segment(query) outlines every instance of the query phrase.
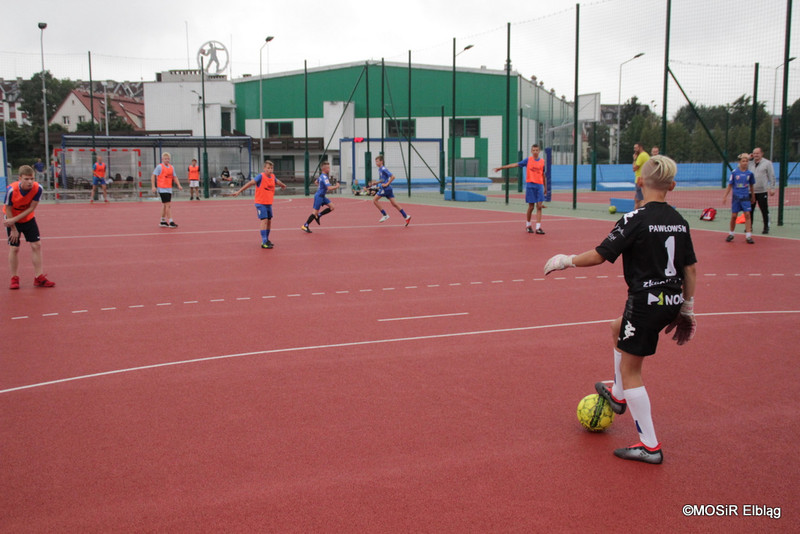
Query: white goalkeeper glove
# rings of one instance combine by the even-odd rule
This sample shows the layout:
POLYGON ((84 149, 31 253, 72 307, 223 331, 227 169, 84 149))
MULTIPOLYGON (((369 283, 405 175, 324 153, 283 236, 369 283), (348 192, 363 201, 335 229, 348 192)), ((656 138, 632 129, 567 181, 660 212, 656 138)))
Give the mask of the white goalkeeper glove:
POLYGON ((692 339, 696 331, 696 321, 694 313, 694 297, 684 300, 679 313, 670 325, 666 328, 665 333, 669 334, 675 328, 675 333, 672 339, 676 341, 678 345, 683 345, 692 339))
POLYGON ((559 254, 550 258, 546 263, 544 269, 544 274, 547 275, 551 272, 555 270, 563 270, 572 267, 576 267, 573 263, 573 259, 576 255, 569 255, 559 254))

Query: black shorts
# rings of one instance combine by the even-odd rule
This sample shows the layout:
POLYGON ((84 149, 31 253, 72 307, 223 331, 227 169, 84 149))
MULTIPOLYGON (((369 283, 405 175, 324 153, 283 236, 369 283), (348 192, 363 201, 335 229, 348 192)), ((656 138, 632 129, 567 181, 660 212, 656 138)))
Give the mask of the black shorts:
POLYGON ((623 315, 619 336, 617 340, 617 347, 620 351, 639 356, 647 356, 655 354, 660 332, 675 319, 680 310, 683 300, 681 291, 661 289, 656 289, 629 295, 623 315))
MULTIPOLYGON (((21 235, 24 235, 25 239, 28 243, 32 243, 40 241, 39 229, 35 218, 34 218, 26 222, 14 224, 21 235)), ((11 228, 7 227, 7 233, 9 237, 9 245, 18 247, 21 242, 13 243, 10 242, 11 228)))
POLYGON ((159 195, 161 199, 162 203, 171 203, 171 201, 172 193, 168 193, 160 192, 159 195))

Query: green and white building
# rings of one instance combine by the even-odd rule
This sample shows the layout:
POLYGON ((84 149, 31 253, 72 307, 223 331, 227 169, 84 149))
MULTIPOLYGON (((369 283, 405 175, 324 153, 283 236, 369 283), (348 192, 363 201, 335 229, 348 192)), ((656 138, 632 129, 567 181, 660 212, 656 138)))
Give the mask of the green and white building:
POLYGON ((324 154, 348 183, 354 176, 362 183, 368 172, 365 154, 368 148, 372 158, 384 150, 387 165, 399 180, 406 180, 409 158, 412 180, 450 175, 451 163, 458 177, 498 177, 492 169, 528 154, 530 145, 537 142, 554 148, 554 163, 572 163, 572 104, 541 85, 512 71, 466 68, 458 68, 455 73, 455 122, 453 110, 454 70, 447 67, 370 61, 242 78, 234 81, 236 108, 235 129, 253 138, 254 169, 260 169, 260 154, 276 163, 276 174, 285 177, 304 175, 306 143, 308 137, 310 171, 312 175, 324 154), (413 139, 410 154, 406 136, 413 139), (440 145, 444 152, 443 162, 440 158, 440 145), (353 139, 366 139, 354 145, 353 139))

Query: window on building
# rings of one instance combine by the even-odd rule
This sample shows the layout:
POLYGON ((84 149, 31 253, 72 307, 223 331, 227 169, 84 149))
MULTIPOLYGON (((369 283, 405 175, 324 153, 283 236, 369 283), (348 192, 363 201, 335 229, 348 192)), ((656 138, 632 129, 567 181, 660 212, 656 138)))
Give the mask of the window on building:
POLYGON ((278 179, 290 179, 294 178, 295 170, 295 160, 294 156, 275 156, 265 155, 265 159, 272 161, 274 166, 274 173, 278 179))
POLYGON ((270 122, 265 124, 266 136, 270 138, 277 137, 293 137, 293 122, 270 122))
POLYGON ((78 121, 79 123, 84 122, 86 122, 85 116, 81 115, 78 116, 78 121))
POLYGON ((70 117, 68 116, 63 116, 62 119, 63 124, 65 125, 69 125, 70 123, 70 117))
POLYGON ((450 131, 452 136, 459 137, 480 137, 480 119, 475 118, 471 119, 456 119, 455 123, 451 118, 450 123, 450 131))
POLYGON ((416 122, 412 119, 409 126, 409 120, 407 119, 401 120, 387 119, 386 124, 387 136, 391 138, 416 138, 416 122))

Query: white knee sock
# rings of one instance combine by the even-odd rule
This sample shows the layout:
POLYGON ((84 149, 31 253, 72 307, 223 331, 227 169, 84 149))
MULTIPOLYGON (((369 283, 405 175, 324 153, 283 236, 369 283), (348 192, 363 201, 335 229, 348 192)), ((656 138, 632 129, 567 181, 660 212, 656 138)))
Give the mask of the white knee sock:
POLYGON ((623 389, 620 370, 620 366, 622 355, 618 350, 614 349, 614 383, 612 389, 612 394, 616 400, 625 400, 625 394, 623 389))
POLYGON ((644 386, 634 388, 625 390, 624 393, 626 401, 637 428, 641 442, 648 447, 654 448, 658 445, 651 414, 651 407, 648 394, 644 386))

